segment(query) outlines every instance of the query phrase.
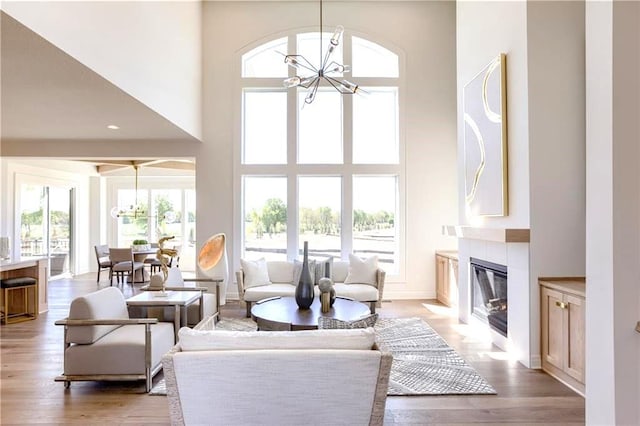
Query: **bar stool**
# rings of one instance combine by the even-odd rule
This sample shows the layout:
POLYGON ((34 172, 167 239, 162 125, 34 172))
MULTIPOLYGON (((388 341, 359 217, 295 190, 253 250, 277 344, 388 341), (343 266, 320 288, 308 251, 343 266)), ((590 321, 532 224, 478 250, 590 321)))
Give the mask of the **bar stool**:
POLYGON ((1 321, 5 324, 7 324, 36 319, 38 314, 37 289, 37 279, 30 277, 19 277, 0 280, 0 287, 2 290, 3 300, 1 321), (14 312, 10 312, 10 307, 16 310, 22 304, 22 311, 14 312), (16 298, 16 292, 21 295, 21 299, 16 298))

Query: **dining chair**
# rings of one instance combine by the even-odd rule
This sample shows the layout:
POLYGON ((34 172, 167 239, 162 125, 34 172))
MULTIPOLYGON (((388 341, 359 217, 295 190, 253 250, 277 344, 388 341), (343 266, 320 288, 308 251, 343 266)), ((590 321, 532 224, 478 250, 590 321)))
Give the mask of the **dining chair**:
MULTIPOLYGON (((126 280, 125 273, 130 277, 130 282, 133 286, 134 280, 134 275, 135 271, 144 268, 144 263, 134 261, 133 252, 132 248, 109 248, 109 255, 110 259, 113 264, 111 269, 112 271, 112 277, 114 273, 117 279, 117 283, 120 284, 122 277, 123 283, 126 280)), ((112 284, 112 278, 111 280, 111 286, 112 284)))
POLYGON ((109 249, 107 245, 95 245, 94 248, 95 253, 98 266, 97 277, 97 282, 101 281, 100 280, 100 275, 102 270, 109 270, 109 278, 111 282, 112 276, 112 263, 109 256, 110 256, 109 249))
MULTIPOLYGON (((150 275, 153 275, 156 269, 160 272, 161 267, 161 263, 160 262, 156 257, 157 256, 153 255, 144 259, 144 264, 145 266, 149 266, 149 269, 150 275)), ((159 243, 151 243, 150 246, 151 249, 156 249, 156 251, 159 247, 159 243)))
MULTIPOLYGON (((149 266, 151 276, 156 272, 161 272, 162 268, 161 262, 154 256, 149 258, 145 259, 144 263, 149 266)), ((176 245, 171 248, 177 251, 177 255, 171 258, 167 266, 170 268, 176 266, 174 267, 179 267, 179 262, 181 249, 182 245, 176 245)), ((152 248, 158 248, 158 243, 152 244, 152 248)))

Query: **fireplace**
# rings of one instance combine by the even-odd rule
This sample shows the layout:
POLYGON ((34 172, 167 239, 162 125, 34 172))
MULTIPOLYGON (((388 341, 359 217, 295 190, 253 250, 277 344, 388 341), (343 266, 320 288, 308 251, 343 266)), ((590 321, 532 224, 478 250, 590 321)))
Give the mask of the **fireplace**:
POLYGON ((507 267, 475 258, 470 258, 470 268, 472 284, 471 287, 472 315, 487 323, 493 329, 505 337, 507 336, 507 319, 508 315, 507 292, 507 267))

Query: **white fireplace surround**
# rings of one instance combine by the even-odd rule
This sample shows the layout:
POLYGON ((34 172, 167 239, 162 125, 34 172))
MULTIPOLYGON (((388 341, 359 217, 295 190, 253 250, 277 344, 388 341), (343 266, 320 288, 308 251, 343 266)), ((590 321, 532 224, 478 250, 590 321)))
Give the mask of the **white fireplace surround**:
POLYGON ((529 242, 502 242, 468 238, 459 238, 459 318, 463 323, 480 324, 489 330, 494 344, 514 357, 528 368, 541 368, 539 344, 531 344, 539 338, 539 309, 531 309, 538 304, 537 287, 530 284, 529 269, 529 242), (509 303, 508 316, 508 329, 506 338, 497 332, 490 330, 489 326, 472 316, 470 261, 471 257, 502 265, 507 266, 509 303))

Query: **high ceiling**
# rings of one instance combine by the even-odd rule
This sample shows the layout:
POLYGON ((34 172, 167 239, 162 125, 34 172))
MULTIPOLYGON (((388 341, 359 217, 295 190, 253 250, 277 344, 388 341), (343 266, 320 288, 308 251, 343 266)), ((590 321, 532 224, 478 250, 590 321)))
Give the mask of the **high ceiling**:
POLYGON ((1 122, 0 133, 3 140, 81 140, 92 141, 169 139, 179 141, 197 141, 191 135, 106 80, 5 13, 1 11, 1 42, 1 122), (112 131, 106 127, 111 124, 117 124, 121 129, 112 131))

